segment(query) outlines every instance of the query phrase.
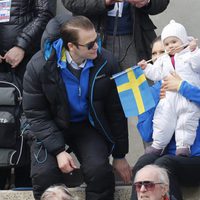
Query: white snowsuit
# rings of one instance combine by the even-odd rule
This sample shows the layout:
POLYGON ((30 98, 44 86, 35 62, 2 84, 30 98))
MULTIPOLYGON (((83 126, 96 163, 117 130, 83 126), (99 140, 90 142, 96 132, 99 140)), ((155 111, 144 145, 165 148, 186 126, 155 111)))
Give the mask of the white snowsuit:
MULTIPOLYGON (((152 146, 157 149, 164 149, 170 141, 175 131, 176 148, 180 148, 185 147, 190 147, 193 143, 195 139, 196 135, 196 130, 199 123, 200 115, 200 108, 195 103, 191 102, 178 93, 176 92, 166 92, 166 97, 160 100, 156 108, 153 121, 153 141, 152 146)), ((170 56, 165 54, 158 59, 154 64, 148 64, 144 72, 146 77, 154 81, 158 81, 161 80, 171 72, 175 70, 178 75, 183 79, 187 81, 193 85, 200 87, 200 51, 198 48, 192 52, 187 48, 174 55, 175 63, 175 69, 172 64, 170 56)))

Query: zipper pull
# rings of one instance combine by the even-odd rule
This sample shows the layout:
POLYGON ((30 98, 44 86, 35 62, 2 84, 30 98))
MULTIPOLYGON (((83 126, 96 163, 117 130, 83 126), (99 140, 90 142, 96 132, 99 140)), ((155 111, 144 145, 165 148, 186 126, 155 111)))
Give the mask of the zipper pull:
POLYGON ((79 86, 78 96, 80 97, 81 95, 81 87, 79 86))

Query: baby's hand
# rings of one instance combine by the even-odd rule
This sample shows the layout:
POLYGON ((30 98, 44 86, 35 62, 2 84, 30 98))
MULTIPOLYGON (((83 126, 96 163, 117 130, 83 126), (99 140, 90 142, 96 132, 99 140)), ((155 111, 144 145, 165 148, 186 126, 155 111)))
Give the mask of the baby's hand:
POLYGON ((193 39, 193 40, 189 42, 189 47, 191 52, 193 52, 197 47, 197 39, 193 39))
POLYGON ((146 60, 143 59, 142 61, 141 59, 140 63, 139 61, 137 65, 141 67, 143 71, 144 70, 145 70, 147 66, 147 64, 146 60))

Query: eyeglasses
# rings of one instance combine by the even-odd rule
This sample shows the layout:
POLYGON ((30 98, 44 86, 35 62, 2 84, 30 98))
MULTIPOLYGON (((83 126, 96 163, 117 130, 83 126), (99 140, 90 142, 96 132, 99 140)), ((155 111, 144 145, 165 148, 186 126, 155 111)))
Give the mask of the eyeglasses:
POLYGON ((99 37, 97 36, 95 40, 90 42, 86 44, 82 44, 76 43, 76 45, 85 47, 89 50, 93 48, 96 42, 97 43, 99 41, 99 37))
POLYGON ((135 182, 134 185, 135 190, 138 192, 140 191, 142 186, 144 186, 147 191, 153 191, 155 189, 155 185, 160 184, 164 184, 160 182, 156 183, 151 181, 141 181, 139 182, 135 182))

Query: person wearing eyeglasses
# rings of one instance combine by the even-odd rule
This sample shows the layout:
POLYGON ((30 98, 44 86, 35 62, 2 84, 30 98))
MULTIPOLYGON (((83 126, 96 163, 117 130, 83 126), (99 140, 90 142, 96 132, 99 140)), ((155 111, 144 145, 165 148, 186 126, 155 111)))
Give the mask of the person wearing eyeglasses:
POLYGON ((86 200, 92 200, 103 199, 110 200, 114 199, 115 182, 114 178, 113 167, 119 174, 126 184, 131 181, 132 170, 127 161, 125 156, 128 152, 128 137, 127 122, 120 102, 115 84, 110 78, 114 74, 120 71, 119 67, 112 54, 103 48, 99 48, 97 34, 93 25, 89 19, 83 16, 79 16, 59 15, 49 22, 43 35, 42 40, 42 50, 33 56, 27 67, 27 70, 24 77, 24 91, 23 106, 25 114, 30 124, 30 131, 32 135, 31 153, 32 161, 31 174, 33 186, 33 193, 36 200, 38 200, 45 189, 52 185, 60 183, 64 183, 64 174, 72 172, 77 167, 74 160, 66 149, 66 145, 74 152, 80 163, 84 181, 87 185, 86 190, 86 200), (109 157, 112 153, 113 159, 113 166, 109 163, 109 157))
POLYGON ((160 167, 156 165, 147 165, 142 168, 136 173, 134 181, 133 188, 137 193, 138 200, 164 200, 170 200, 168 193, 169 189, 169 180, 168 175, 166 169, 160 167))

